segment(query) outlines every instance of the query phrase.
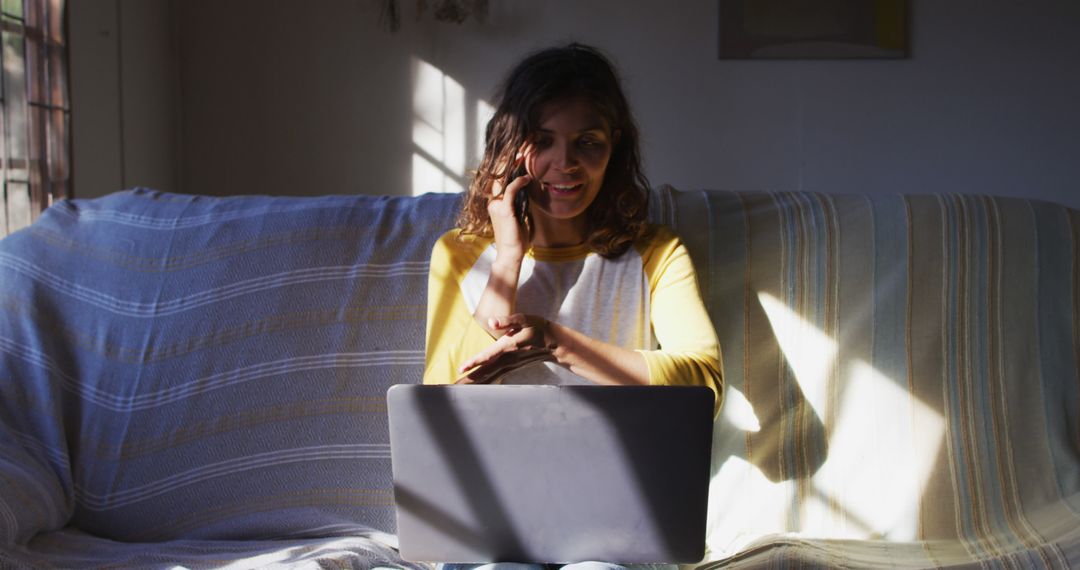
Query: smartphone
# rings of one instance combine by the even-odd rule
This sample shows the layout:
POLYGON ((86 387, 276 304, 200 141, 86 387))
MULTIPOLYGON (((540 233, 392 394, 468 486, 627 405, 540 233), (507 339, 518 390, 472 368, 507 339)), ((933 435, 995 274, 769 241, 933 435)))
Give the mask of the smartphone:
MULTIPOLYGON (((528 186, 520 189, 515 196, 514 205, 514 212, 517 220, 528 228, 531 224, 531 219, 529 213, 528 186)), ((508 183, 527 173, 526 169, 523 164, 512 175, 508 183)))

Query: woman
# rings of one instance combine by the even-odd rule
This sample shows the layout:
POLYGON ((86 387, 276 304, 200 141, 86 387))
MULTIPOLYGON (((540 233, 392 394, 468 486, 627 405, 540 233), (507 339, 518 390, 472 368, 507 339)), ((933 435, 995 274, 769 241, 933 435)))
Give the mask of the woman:
POLYGON ((573 44, 531 54, 513 69, 503 85, 493 119, 487 125, 485 154, 465 198, 458 227, 441 237, 433 249, 429 281, 425 383, 482 382, 567 384, 576 383, 636 385, 705 385, 715 390, 719 407, 722 379, 718 341, 702 302, 689 255, 677 237, 666 228, 647 224, 648 183, 641 171, 637 129, 611 63, 593 47, 573 44))

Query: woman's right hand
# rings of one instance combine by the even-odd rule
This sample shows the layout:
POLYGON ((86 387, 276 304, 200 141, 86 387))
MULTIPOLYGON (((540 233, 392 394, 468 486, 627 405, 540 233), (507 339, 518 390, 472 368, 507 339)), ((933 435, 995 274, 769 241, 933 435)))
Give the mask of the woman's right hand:
POLYGON ((519 192, 527 192, 528 185, 532 182, 532 176, 525 174, 514 179, 504 186, 502 182, 498 180, 494 181, 491 195, 487 208, 492 225, 497 258, 513 263, 520 262, 528 249, 530 240, 523 222, 517 218, 515 211, 515 198, 519 192))
POLYGON ((497 379, 507 372, 538 361, 557 361, 554 351, 558 346, 551 323, 542 317, 524 314, 489 318, 488 328, 497 332, 498 339, 484 350, 470 358, 459 368, 458 372, 465 375, 458 379, 456 383, 488 384, 497 379))

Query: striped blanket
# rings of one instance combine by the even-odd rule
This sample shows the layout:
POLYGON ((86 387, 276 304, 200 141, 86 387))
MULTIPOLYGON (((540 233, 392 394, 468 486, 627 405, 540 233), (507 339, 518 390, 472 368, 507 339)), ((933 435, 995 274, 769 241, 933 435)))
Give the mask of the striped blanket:
MULTIPOLYGON (((422 369, 427 260, 433 241, 452 225, 458 197, 438 194, 420 197, 208 198, 135 190, 95 200, 60 201, 31 226, 0 243, 0 567, 369 567, 406 565, 396 557, 384 394, 391 384, 419 381, 422 369)), ((1080 564, 1080 295, 1077 256, 1080 214, 1049 203, 970 195, 864 196, 675 191, 665 188, 653 194, 653 218, 674 228, 688 244, 723 348, 728 392, 715 432, 707 565, 754 568, 798 561, 817 565, 934 567, 1064 567, 1080 564)))
POLYGON ((725 567, 770 566, 788 561, 847 566, 1059 568, 1080 565, 1080 314, 1080 213, 1044 202, 965 195, 888 196, 701 192, 663 193, 660 216, 688 241, 724 352, 728 398, 715 433, 710 509, 709 557, 725 567))

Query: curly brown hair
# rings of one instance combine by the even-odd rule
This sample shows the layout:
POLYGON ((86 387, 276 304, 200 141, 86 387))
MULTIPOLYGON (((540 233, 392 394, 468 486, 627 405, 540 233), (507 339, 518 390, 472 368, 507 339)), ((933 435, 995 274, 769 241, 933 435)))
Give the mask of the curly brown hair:
POLYGON ((508 182, 516 154, 538 129, 543 108, 550 104, 580 98, 588 102, 618 136, 614 137, 612 150, 601 189, 585 213, 587 224, 586 243, 591 250, 609 258, 619 256, 647 233, 648 181, 642 172, 638 130, 612 62, 595 48, 576 43, 550 48, 529 55, 512 70, 503 83, 496 100, 496 110, 485 131, 485 152, 466 194, 458 221, 462 234, 492 237, 492 226, 487 207, 495 180, 508 182))

